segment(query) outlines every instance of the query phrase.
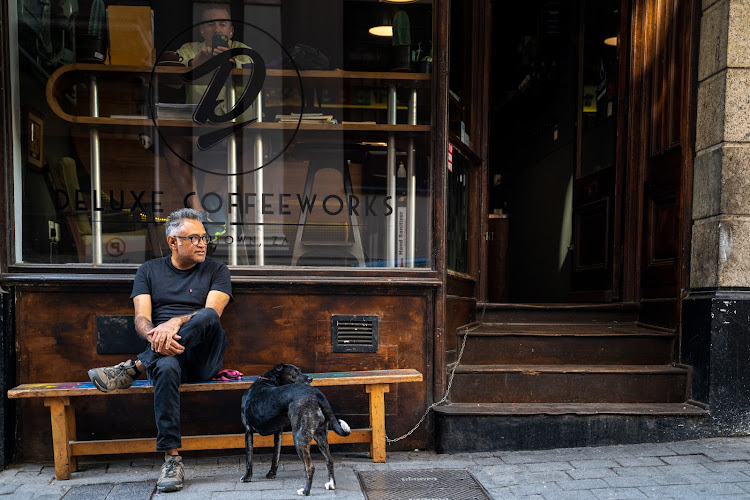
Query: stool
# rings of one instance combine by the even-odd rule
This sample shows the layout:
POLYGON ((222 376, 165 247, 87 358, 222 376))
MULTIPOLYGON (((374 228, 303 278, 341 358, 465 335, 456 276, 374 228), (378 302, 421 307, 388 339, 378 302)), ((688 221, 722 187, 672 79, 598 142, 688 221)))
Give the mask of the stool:
MULTIPOLYGON (((297 230, 292 254, 291 265, 296 265, 299 259, 311 251, 338 249, 350 254, 355 258, 360 266, 365 266, 365 260, 357 217, 352 210, 349 215, 349 221, 352 227, 353 241, 325 241, 307 242, 303 241, 303 235, 307 219, 307 211, 301 207, 297 230)), ((325 162, 325 157, 312 153, 309 157, 309 162, 304 191, 304 199, 310 199, 312 192, 315 175, 321 170, 330 168, 341 172, 343 180, 347 207, 353 193, 349 165, 349 160, 332 164, 325 162)), ((319 153, 323 151, 315 151, 319 153)))

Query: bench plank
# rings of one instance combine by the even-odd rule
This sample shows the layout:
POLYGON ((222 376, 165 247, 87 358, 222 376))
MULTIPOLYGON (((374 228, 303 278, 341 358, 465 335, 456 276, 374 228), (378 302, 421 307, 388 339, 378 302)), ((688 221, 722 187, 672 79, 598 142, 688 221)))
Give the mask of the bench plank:
MULTIPOLYGON (((419 371, 412 369, 392 369, 388 370, 379 370, 348 372, 316 373, 307 374, 313 377, 312 386, 319 386, 366 385, 411 382, 420 382, 424 379, 419 371)), ((62 382, 58 383, 41 383, 20 385, 8 391, 8 399, 27 398, 101 395, 105 394, 95 388, 91 382, 62 382)), ((227 390, 240 390, 247 389, 256 380, 258 376, 245 376, 235 381, 209 381, 183 384, 179 387, 181 392, 193 392, 227 390)), ((153 386, 146 380, 137 380, 130 388, 116 391, 111 391, 106 394, 144 394, 153 393, 153 386)))

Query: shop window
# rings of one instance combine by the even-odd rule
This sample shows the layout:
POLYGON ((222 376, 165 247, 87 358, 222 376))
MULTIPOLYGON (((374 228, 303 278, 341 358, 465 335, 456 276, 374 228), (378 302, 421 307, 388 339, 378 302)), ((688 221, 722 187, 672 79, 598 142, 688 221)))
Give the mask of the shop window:
POLYGON ((427 53, 432 44, 432 3, 425 1, 405 5, 347 0, 235 2, 225 5, 194 2, 182 11, 167 3, 135 1, 125 7, 96 0, 54 3, 39 0, 9 1, 10 12, 19 43, 13 69, 16 131, 15 174, 24 195, 16 198, 16 262, 21 263, 137 264, 169 253, 164 232, 166 215, 186 206, 203 212, 213 256, 236 266, 299 266, 431 268, 432 187, 431 166, 432 81, 427 53), (398 48, 391 37, 378 37, 367 32, 383 16, 391 23, 396 13, 411 36, 398 48), (222 61, 213 46, 229 45, 231 60, 222 61))

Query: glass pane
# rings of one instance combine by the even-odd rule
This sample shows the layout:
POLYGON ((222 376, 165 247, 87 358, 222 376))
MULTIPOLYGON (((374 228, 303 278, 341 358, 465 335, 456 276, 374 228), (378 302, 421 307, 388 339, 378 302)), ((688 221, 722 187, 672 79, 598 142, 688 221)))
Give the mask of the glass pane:
POLYGON ((620 19, 619 0, 585 2, 584 21, 583 73, 583 95, 582 152, 581 177, 615 165, 616 155, 617 111, 618 81, 619 77, 618 47, 620 19))
POLYGON ((241 12, 230 11, 228 5, 194 2, 190 9, 177 10, 165 3, 117 6, 95 0, 48 13, 46 3, 11 0, 18 30, 18 67, 15 73, 21 141, 17 168, 22 172, 24 196, 15 209, 22 211, 22 262, 134 264, 169 253, 163 226, 167 215, 182 206, 203 211, 214 257, 233 265, 376 267, 431 267, 432 188, 430 174, 431 73, 426 47, 431 47, 432 7, 428 1, 402 6, 348 0, 245 2, 241 12), (387 25, 397 18, 397 37, 378 37, 367 32, 382 16, 387 25))
POLYGON ((448 217, 446 222, 447 226, 447 259, 448 269, 463 273, 468 273, 468 242, 469 220, 469 187, 470 161, 455 148, 453 148, 452 161, 452 167, 447 173, 447 209, 448 217))

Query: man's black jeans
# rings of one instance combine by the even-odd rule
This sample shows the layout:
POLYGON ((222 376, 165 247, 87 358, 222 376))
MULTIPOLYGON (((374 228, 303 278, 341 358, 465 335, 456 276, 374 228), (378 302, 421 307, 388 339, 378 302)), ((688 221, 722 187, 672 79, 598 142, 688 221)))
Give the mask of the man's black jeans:
POLYGON ((186 348, 184 352, 175 356, 164 356, 153 351, 150 345, 144 352, 137 356, 147 369, 148 378, 155 389, 154 396, 154 407, 157 430, 157 452, 181 448, 180 417, 180 398, 179 385, 183 382, 196 382, 209 380, 222 368, 223 358, 228 342, 217 312, 211 308, 200 309, 179 331, 181 338, 178 342, 186 348))

